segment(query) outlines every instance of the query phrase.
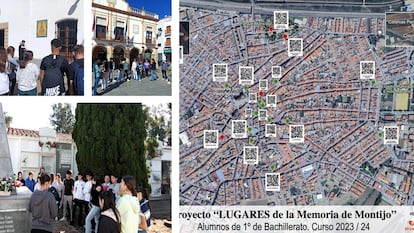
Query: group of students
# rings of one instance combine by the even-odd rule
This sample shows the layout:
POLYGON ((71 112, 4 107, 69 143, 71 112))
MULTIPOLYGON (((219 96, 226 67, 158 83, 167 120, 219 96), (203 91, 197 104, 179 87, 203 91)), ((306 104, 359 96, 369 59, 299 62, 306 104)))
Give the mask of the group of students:
POLYGON ((38 95, 37 86, 37 81, 40 81, 41 90, 40 94, 46 96, 69 95, 84 95, 84 49, 83 45, 78 45, 74 46, 72 53, 74 60, 70 65, 66 58, 60 55, 60 50, 62 47, 62 42, 56 38, 51 41, 51 54, 43 58, 41 62, 40 69, 33 61, 34 55, 33 51, 26 49, 24 39, 19 46, 19 61, 14 58, 15 49, 12 45, 7 48, 0 48, 0 95, 26 95, 33 96, 38 95), (67 85, 65 86, 64 78, 66 75, 67 85), (14 91, 17 84, 17 93, 14 91))
MULTIPOLYGON (((121 81, 125 80, 129 81, 132 79, 136 80, 141 81, 144 77, 151 76, 151 82, 157 79, 156 73, 157 65, 154 59, 151 59, 151 63, 147 60, 143 61, 136 58, 133 59, 131 66, 128 63, 125 58, 117 65, 112 57, 108 62, 106 59, 102 62, 99 58, 95 60, 93 66, 93 71, 95 78, 94 88, 93 89, 94 95, 97 95, 97 90, 101 81, 101 89, 104 90, 108 87, 108 83, 115 81, 121 81)), ((162 72, 163 79, 170 83, 167 74, 169 63, 164 60, 160 64, 162 72)))
POLYGON ((33 173, 29 173, 29 176, 25 181, 19 171, 17 181, 21 185, 26 185, 33 193, 30 200, 29 206, 29 210, 32 214, 32 233, 47 233, 53 230, 52 223, 58 217, 58 208, 63 208, 63 216, 59 221, 66 221, 69 214, 70 221, 74 226, 75 214, 76 210, 79 206, 78 224, 81 224, 83 211, 85 211, 85 233, 92 233, 92 219, 95 223, 94 233, 146 233, 151 224, 150 219, 150 208, 147 193, 145 188, 136 185, 135 179, 131 176, 123 176, 119 184, 116 175, 106 175, 102 184, 99 180, 90 173, 86 173, 86 182, 83 178, 83 174, 79 173, 75 182, 72 178, 72 172, 68 169, 64 180, 62 181, 59 172, 54 177, 53 173, 49 175, 45 173, 43 167, 39 173, 37 182, 33 182, 33 173))

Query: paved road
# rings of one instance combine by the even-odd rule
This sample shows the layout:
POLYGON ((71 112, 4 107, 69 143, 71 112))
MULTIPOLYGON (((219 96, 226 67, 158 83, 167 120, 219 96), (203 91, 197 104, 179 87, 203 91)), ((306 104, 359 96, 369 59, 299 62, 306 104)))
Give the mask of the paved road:
MULTIPOLYGON (((150 77, 145 77, 142 81, 134 80, 119 82, 114 82, 109 84, 103 95, 112 96, 171 96, 171 84, 161 78, 162 77, 161 72, 157 72, 158 79, 154 81, 150 81, 150 77)), ((101 91, 99 86, 98 91, 98 96, 101 91)), ((171 73, 167 75, 171 78, 171 73)))

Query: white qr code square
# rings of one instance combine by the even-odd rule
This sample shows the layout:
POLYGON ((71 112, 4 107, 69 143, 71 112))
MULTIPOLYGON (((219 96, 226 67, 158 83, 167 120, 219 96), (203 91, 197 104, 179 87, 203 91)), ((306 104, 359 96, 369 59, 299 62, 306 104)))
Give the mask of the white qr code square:
POLYGON ((232 120, 232 138, 247 138, 247 121, 245 120, 232 120))
POLYGON ((282 74, 282 70, 281 66, 272 66, 272 78, 279 79, 281 78, 282 74))
POLYGON ((259 90, 267 91, 268 89, 268 80, 259 80, 259 90))
POLYGON ((276 137, 276 124, 266 124, 265 127, 265 137, 276 137))
POLYGON ((373 61, 361 61, 360 64, 360 79, 375 79, 375 62, 373 61))
POLYGON ((288 41, 288 55, 289 57, 294 56, 303 56, 303 39, 301 38, 289 38, 288 41))
POLYGON ((268 107, 272 107, 276 108, 277 107, 277 103, 276 105, 277 98, 276 95, 267 95, 266 98, 266 106, 268 107))
POLYGON ((259 120, 267 120, 267 110, 264 109, 260 109, 259 112, 259 120))
POLYGON ((240 66, 239 69, 239 84, 244 85, 253 85, 254 83, 254 69, 253 67, 245 66, 240 66))
POLYGON ((183 64, 183 46, 179 46, 179 64, 183 64))
POLYGON ((252 109, 250 108, 246 108, 245 111, 245 117, 248 118, 252 117, 252 109))
POLYGON ((249 93, 249 98, 248 103, 257 103, 257 93, 249 93))
POLYGON ((256 146, 244 146, 243 151, 243 163, 246 164, 258 164, 258 147, 256 146))
POLYGON ((226 64, 213 64, 213 81, 216 82, 227 82, 228 80, 228 65, 226 64))
POLYGON ((289 142, 292 143, 303 143, 304 141, 304 125, 290 125, 289 128, 289 142))
POLYGON ((204 130, 204 148, 218 148, 218 130, 204 130))
POLYGON ((274 11, 274 29, 289 29, 289 12, 287 11, 274 11))
POLYGON ((384 144, 398 144, 399 138, 399 130, 398 126, 385 126, 384 129, 384 144))
POLYGON ((268 191, 275 191, 279 192, 280 190, 280 173, 265 173, 265 190, 268 191))

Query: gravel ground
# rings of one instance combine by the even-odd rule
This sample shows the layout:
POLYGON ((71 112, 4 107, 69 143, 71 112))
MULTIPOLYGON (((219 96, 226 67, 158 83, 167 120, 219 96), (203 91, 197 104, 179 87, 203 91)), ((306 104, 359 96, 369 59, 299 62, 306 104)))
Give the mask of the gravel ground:
MULTIPOLYGON (((59 233, 64 230, 64 233, 83 233, 85 228, 81 227, 76 227, 71 225, 66 221, 61 222, 58 221, 54 222, 53 233, 59 233)), ((165 220, 161 219, 152 219, 152 224, 150 230, 147 232, 152 233, 170 233, 172 232, 171 228, 165 226, 164 223, 165 220)))

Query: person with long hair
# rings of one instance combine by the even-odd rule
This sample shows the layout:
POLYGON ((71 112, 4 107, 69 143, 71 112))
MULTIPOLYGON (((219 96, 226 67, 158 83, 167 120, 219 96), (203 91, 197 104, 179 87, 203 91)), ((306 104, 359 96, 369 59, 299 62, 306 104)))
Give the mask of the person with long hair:
POLYGON ((40 72, 38 67, 36 64, 32 63, 33 57, 33 52, 29 50, 25 52, 23 61, 20 65, 20 69, 17 71, 17 75, 18 93, 20 95, 34 96, 37 95, 37 81, 39 78, 39 72, 40 72))
POLYGON ((25 179, 24 179, 21 171, 19 171, 18 174, 16 181, 16 186, 18 187, 25 186, 25 179))
POLYGON ((131 176, 124 176, 122 178, 119 191, 121 196, 116 205, 121 217, 121 233, 137 233, 138 227, 140 223, 140 219, 139 218, 141 213, 139 204, 137 198, 132 197, 136 195, 135 187, 136 183, 134 178, 131 176))
POLYGON ((91 200, 90 204, 91 203, 92 207, 86 217, 85 224, 85 233, 91 233, 92 231, 92 225, 91 223, 92 219, 95 219, 95 232, 99 232, 98 229, 99 220, 100 214, 99 200, 99 196, 102 191, 102 187, 100 182, 100 178, 92 177, 91 184, 92 182, 91 200))
POLYGON ((0 48, 0 95, 1 95, 5 96, 9 94, 9 87, 10 83, 8 75, 9 64, 8 63, 8 57, 7 52, 5 48, 0 48))
POLYGON ((61 174, 59 173, 57 173, 55 177, 55 179, 52 184, 52 185, 57 191, 60 199, 59 202, 59 206, 60 208, 62 203, 63 204, 61 200, 62 198, 62 194, 63 186, 64 186, 61 178, 61 174))
POLYGON ((101 211, 101 216, 98 224, 98 231, 96 232, 103 233, 120 233, 121 231, 121 218, 120 214, 115 206, 115 201, 114 194, 111 189, 107 191, 102 191, 99 195, 99 203, 101 211))

